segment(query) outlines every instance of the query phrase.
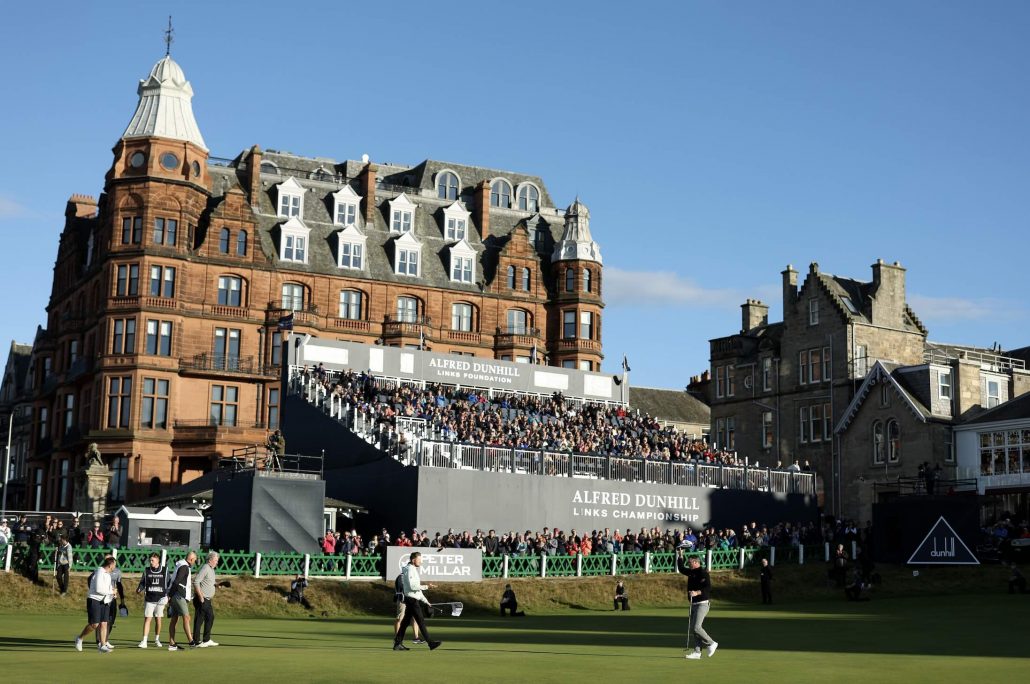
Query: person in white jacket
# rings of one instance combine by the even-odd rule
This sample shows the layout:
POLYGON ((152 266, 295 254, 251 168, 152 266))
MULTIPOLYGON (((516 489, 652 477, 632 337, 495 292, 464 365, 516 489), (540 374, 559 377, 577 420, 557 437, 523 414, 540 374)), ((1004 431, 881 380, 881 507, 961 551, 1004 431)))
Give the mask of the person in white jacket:
POLYGON ((178 561, 175 565, 167 592, 169 607, 169 651, 178 651, 179 647, 175 640, 175 628, 179 618, 183 619, 183 628, 187 637, 187 643, 192 644, 193 640, 188 606, 192 598, 192 568, 197 560, 197 554, 191 550, 185 558, 178 561))
POLYGON ((440 646, 442 642, 433 640, 426 630, 424 622, 423 607, 429 608, 430 605, 422 590, 433 589, 431 585, 421 583, 419 571, 422 562, 421 553, 416 551, 411 553, 409 563, 405 566, 401 576, 405 607, 405 613, 395 634, 394 645, 394 650, 399 651, 411 650, 401 644, 409 624, 414 621, 418 628, 418 632, 427 643, 430 650, 434 650, 440 646))
POLYGON ((111 603, 114 599, 114 585, 112 581, 111 574, 115 567, 117 560, 113 557, 107 557, 101 566, 94 571, 90 584, 87 600, 87 624, 75 641, 75 647, 77 651, 82 651, 83 638, 92 632, 99 629, 98 653, 109 653, 113 647, 108 643, 107 620, 111 603))

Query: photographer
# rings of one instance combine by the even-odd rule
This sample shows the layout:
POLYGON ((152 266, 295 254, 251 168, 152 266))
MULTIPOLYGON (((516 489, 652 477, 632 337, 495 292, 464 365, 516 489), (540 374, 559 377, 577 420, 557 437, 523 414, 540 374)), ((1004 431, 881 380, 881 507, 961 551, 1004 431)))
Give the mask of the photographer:
POLYGON ((628 594, 626 592, 624 584, 621 580, 616 585, 613 603, 613 610, 618 610, 621 603, 622 610, 626 611, 630 610, 628 594))

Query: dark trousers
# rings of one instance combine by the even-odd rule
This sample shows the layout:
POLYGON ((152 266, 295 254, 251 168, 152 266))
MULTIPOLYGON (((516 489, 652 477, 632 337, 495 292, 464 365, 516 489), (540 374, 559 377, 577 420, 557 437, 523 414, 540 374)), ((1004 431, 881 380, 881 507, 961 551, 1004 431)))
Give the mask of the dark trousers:
POLYGON ((422 603, 416 599, 409 597, 405 597, 405 614, 400 624, 395 637, 395 645, 401 644, 410 623, 414 621, 419 631, 421 638, 428 642, 432 640, 425 627, 422 603))
POLYGON ((617 610, 621 605, 623 611, 630 610, 628 597, 623 596, 614 598, 613 603, 613 609, 617 610))
POLYGON ((1018 578, 1010 580, 1008 584, 1009 594, 1017 593, 1024 594, 1027 592, 1027 580, 1023 577, 1018 577, 1018 578))
POLYGON ((61 594, 67 593, 69 580, 69 565, 58 565, 56 569, 56 577, 59 590, 61 594))
POLYGON ((500 605, 500 613, 502 617, 505 616, 507 610, 511 616, 517 616, 517 601, 512 601, 507 603, 503 602, 500 605))
POLYGON ((772 600, 771 583, 763 581, 761 584, 762 604, 771 604, 772 600))
POLYGON ((194 642, 199 642, 210 641, 212 627, 215 617, 212 601, 209 599, 201 602, 199 598, 195 596, 193 600, 195 611, 193 629, 194 642), (203 638, 201 638, 201 627, 203 624, 203 638))

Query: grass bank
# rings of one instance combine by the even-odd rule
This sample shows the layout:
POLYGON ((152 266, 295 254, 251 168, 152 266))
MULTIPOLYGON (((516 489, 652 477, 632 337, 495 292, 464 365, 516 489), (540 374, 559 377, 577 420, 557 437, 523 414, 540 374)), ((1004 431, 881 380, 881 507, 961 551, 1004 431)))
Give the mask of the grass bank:
MULTIPOLYGON (((393 582, 373 581, 312 580, 307 593, 313 612, 285 602, 289 578, 223 577, 230 585, 219 589, 215 604, 221 617, 339 617, 389 614, 392 602, 393 582)), ((873 592, 874 599, 975 593, 1000 594, 1007 590, 1007 570, 998 566, 986 566, 921 569, 917 578, 908 567, 883 566, 876 568, 884 580, 873 592)), ((610 609, 615 577, 510 579, 522 608, 534 614, 553 614, 581 610, 610 609)), ((16 574, 0 573, 0 610, 40 614, 82 612, 86 590, 86 575, 72 576, 69 595, 62 598, 51 589, 51 576, 45 576, 46 586, 35 586, 16 574)), ((774 600, 779 604, 802 602, 842 600, 842 592, 827 582, 825 564, 779 567, 774 569, 774 600)), ((667 608, 683 606, 687 579, 678 575, 635 575, 623 577, 634 608, 667 608)), ((440 583, 430 595, 433 601, 463 601, 467 614, 494 614, 506 580, 487 580, 480 583, 440 583)), ((713 573, 713 599, 743 604, 758 602, 757 568, 743 571, 718 571, 713 573)), ((139 576, 126 576, 127 604, 134 615, 141 613, 142 602, 134 593, 139 576)))

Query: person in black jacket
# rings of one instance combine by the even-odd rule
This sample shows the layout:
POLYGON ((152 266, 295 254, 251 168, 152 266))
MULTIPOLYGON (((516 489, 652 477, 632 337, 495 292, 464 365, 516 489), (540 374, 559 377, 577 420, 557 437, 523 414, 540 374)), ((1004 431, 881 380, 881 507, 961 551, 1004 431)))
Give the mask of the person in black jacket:
POLYGON ((686 659, 700 659, 702 648, 706 649, 708 656, 713 656, 719 644, 710 637, 703 627, 703 622, 709 611, 710 605, 710 576, 708 571, 701 566, 701 559, 695 555, 690 557, 688 561, 684 562, 682 550, 677 554, 677 570, 688 577, 688 595, 690 599, 690 624, 688 638, 693 634, 694 640, 694 649, 686 655, 686 659))
POLYGON ((771 590, 772 574, 772 570, 768 560, 769 559, 761 558, 760 577, 762 600, 762 604, 772 604, 772 594, 771 590))
POLYGON ((505 589, 500 604, 500 613, 503 618, 507 609, 511 617, 522 617, 526 614, 522 611, 518 611, 518 603, 514 592, 510 584, 506 584, 505 589))
POLYGON ((628 595, 625 589, 624 583, 620 580, 616 585, 613 603, 613 610, 618 610, 621 603, 622 610, 626 611, 630 610, 628 595))

